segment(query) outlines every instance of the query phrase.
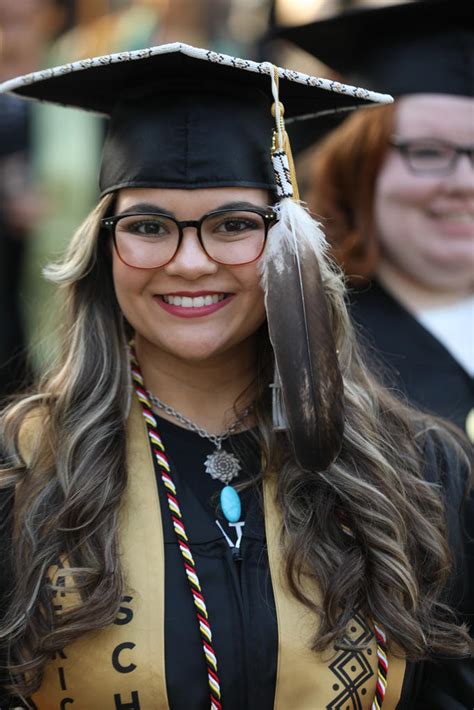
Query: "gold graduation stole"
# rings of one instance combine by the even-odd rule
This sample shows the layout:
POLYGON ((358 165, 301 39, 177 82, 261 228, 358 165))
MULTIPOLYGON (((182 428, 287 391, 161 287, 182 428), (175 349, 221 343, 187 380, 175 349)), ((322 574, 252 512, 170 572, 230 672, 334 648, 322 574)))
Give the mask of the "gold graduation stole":
MULTIPOLYGON (((134 394, 128 425, 127 448, 129 479, 121 510, 120 535, 121 556, 127 590, 115 623, 104 629, 87 634, 63 650, 48 664, 42 685, 32 698, 38 710, 164 710, 169 708, 166 686, 164 648, 164 549, 160 505, 154 468, 147 433, 140 406, 134 394)), ((314 615, 291 595, 286 586, 279 544, 280 518, 275 501, 275 482, 271 478, 263 483, 267 547, 278 622, 279 645, 274 710, 370 709, 374 698, 377 673, 376 643, 370 625, 356 615, 349 625, 348 634, 353 640, 370 641, 369 646, 359 652, 339 650, 321 655, 310 650, 316 621, 314 615)), ((399 700, 406 662, 389 654, 388 685, 382 710, 394 710, 399 700)), ((57 593, 55 602, 59 610, 78 603, 76 594, 68 590, 68 577, 63 575, 59 566, 49 572, 62 591, 57 593)), ((188 707, 194 707, 191 687, 188 707)), ((315 600, 318 595, 317 588, 310 592, 315 600)))

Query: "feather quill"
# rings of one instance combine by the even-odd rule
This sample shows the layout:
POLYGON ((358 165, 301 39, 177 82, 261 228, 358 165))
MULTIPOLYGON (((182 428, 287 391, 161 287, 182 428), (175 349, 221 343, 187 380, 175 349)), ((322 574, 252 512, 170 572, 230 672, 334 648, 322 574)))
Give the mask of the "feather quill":
POLYGON ((276 428, 283 428, 286 423, 291 435, 297 460, 302 468, 308 470, 325 470, 336 458, 342 445, 344 415, 343 410, 343 385, 319 267, 319 260, 327 248, 327 243, 318 224, 301 205, 291 198, 282 199, 277 208, 279 220, 271 230, 261 266, 269 333, 275 357, 277 379, 274 385, 274 398, 279 418, 276 428), (281 390, 284 410, 278 402, 278 386, 281 390))

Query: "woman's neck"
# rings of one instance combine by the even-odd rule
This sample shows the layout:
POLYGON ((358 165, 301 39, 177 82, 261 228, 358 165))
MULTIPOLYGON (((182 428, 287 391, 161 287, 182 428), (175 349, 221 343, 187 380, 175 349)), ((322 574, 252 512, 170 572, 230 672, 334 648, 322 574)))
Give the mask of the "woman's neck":
MULTIPOLYGON (((234 349, 209 360, 196 362, 181 359, 161 350, 139 336, 135 340, 135 348, 146 388, 162 401, 210 433, 219 434, 231 426, 235 420, 236 414, 234 407, 238 399, 240 413, 253 401, 255 394, 253 385, 256 374, 256 338, 249 339, 234 349)), ((159 415, 178 424, 175 418, 159 410, 159 415)), ((254 423, 251 417, 242 424, 246 428, 254 423)))
POLYGON ((471 294, 470 290, 455 288, 437 288, 414 279, 408 274, 400 270, 390 261, 382 257, 377 267, 376 277, 383 287, 410 312, 415 313, 426 310, 440 308, 454 304, 466 298, 471 294))

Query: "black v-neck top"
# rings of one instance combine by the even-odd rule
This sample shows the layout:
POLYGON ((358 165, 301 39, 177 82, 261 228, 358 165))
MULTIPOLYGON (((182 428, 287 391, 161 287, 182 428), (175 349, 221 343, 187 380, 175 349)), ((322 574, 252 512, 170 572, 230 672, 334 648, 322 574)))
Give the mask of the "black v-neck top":
MULTIPOLYGON (((204 468, 205 458, 216 449, 212 442, 158 417, 158 428, 170 464, 184 523, 207 607, 217 659, 223 706, 226 710, 272 710, 277 662, 277 624, 265 540, 261 486, 256 483, 240 492, 244 525, 239 560, 235 559, 229 545, 215 521, 219 521, 232 542, 236 541, 236 529, 228 525, 220 510, 219 496, 224 484, 211 478, 204 468)), ((155 462, 164 533, 165 553, 165 634, 166 680, 170 707, 174 710, 209 710, 209 692, 201 639, 196 620, 196 613, 177 540, 172 524, 159 468, 155 462)), ((248 432, 231 436, 223 444, 224 449, 238 456, 243 469, 232 483, 256 480, 260 471, 260 455, 258 445, 248 432)))

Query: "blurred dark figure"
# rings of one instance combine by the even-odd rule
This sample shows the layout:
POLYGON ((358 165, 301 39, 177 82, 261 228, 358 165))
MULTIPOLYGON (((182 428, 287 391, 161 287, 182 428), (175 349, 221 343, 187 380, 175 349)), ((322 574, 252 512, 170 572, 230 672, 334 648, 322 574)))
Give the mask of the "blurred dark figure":
MULTIPOLYGON (((19 287, 26 240, 35 221, 43 209, 39 195, 33 187, 31 176, 31 105, 3 94, 0 98, 0 330, 0 398, 28 384, 29 379, 24 332, 22 322, 19 287)), ((63 27, 68 16, 68 3, 58 0, 23 0, 19 2, 0 0, 0 81, 6 80, 12 76, 40 68, 48 43, 63 27)))
POLYGON ((1 96, 0 101, 0 326, 2 335, 0 341, 0 397, 19 387, 27 377, 23 331, 21 321, 18 290, 24 246, 24 239, 28 232, 27 218, 20 202, 27 184, 29 141, 29 120, 27 104, 8 96, 1 96))

